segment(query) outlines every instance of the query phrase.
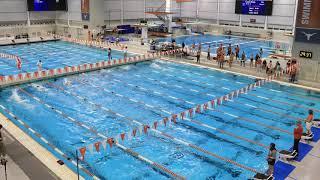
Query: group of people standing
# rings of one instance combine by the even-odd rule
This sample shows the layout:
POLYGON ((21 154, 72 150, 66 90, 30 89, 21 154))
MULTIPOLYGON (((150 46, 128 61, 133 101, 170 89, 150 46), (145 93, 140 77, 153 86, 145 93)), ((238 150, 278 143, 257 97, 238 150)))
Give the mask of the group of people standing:
MULTIPOLYGON (((217 61, 219 68, 223 69, 225 63, 228 63, 230 69, 235 60, 239 60, 241 67, 245 67, 248 59, 250 60, 249 64, 250 68, 255 68, 258 73, 264 72, 269 75, 276 73, 279 74, 284 71, 289 77, 289 81, 293 83, 296 81, 296 77, 298 70, 298 66, 296 60, 289 60, 286 68, 282 67, 279 61, 274 64, 270 59, 269 63, 266 59, 262 59, 264 51, 261 47, 256 54, 251 53, 249 57, 246 55, 245 51, 240 52, 240 46, 236 45, 233 50, 231 43, 227 47, 222 44, 220 44, 216 51, 216 57, 212 58, 217 61)), ((200 63, 201 52, 202 46, 200 42, 197 49, 195 42, 191 46, 190 53, 194 55, 198 61, 195 62, 200 63)), ((212 56, 211 55, 212 48, 209 44, 207 51, 207 60, 211 60, 212 56)), ((183 41, 182 47, 184 54, 187 55, 188 53, 188 49, 183 41)))

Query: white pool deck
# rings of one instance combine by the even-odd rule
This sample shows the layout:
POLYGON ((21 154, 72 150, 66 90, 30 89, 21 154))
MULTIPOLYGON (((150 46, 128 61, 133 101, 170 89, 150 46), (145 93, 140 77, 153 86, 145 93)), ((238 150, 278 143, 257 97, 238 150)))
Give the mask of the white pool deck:
MULTIPOLYGON (((13 123, 7 119, 4 115, 0 114, 0 122, 9 133, 19 142, 24 146, 59 178, 69 180, 77 179, 77 175, 69 168, 65 165, 62 166, 57 163, 58 159, 51 153, 23 131, 13 123)), ((317 143, 310 143, 313 147, 312 151, 300 162, 293 162, 292 164, 296 167, 287 179, 311 180, 315 179, 319 179, 318 170, 320 166, 320 141, 317 143)), ((29 179, 29 177, 24 173, 22 169, 18 167, 9 156, 9 162, 8 166, 10 170, 8 170, 8 174, 9 180, 20 180, 29 179)), ((201 64, 195 64, 195 61, 186 60, 177 58, 170 58, 166 60, 175 61, 181 63, 185 63, 192 64, 197 66, 210 67, 219 70, 221 69, 217 69, 217 64, 206 60, 206 56, 201 59, 201 64)), ((256 77, 261 77, 261 74, 256 73, 254 69, 245 68, 245 69, 236 64, 230 69, 226 68, 227 72, 228 71, 239 73, 256 77)), ((142 46, 135 42, 128 42, 128 50, 131 52, 140 54, 144 54, 148 51, 148 46, 142 46)), ((301 84, 294 84, 293 86, 309 89, 317 91, 320 91, 318 86, 311 83, 310 82, 310 86, 305 86, 301 84)), ((3 179, 2 173, 2 169, 0 166, 0 179, 3 179)), ((285 82, 280 82, 280 83, 292 86, 293 85, 285 82)), ((308 84, 307 82, 302 84, 308 84)))

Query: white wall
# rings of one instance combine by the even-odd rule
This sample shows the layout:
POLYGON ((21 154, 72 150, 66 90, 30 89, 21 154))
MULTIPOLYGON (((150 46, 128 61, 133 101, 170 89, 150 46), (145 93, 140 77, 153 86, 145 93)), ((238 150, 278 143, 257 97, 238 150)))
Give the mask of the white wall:
POLYGON ((56 12, 56 18, 60 20, 67 20, 68 18, 68 14, 69 12, 69 19, 72 21, 82 21, 81 16, 81 0, 68 0, 68 12, 60 12, 56 12))
MULTIPOLYGON (((144 0, 123 0, 124 21, 125 20, 143 19, 146 15, 146 18, 157 18, 153 15, 147 14, 144 13, 144 0)), ((105 12, 106 16, 105 20, 108 21, 109 19, 112 20, 119 20, 121 17, 121 0, 105 0, 105 12)), ((149 7, 156 7, 154 8, 160 7, 165 0, 145 0, 147 9, 149 7)))
MULTIPOLYGON (((26 0, 0 0, 0 23, 3 22, 19 22, 23 21, 26 22, 27 20, 27 4, 26 0)), ((30 19, 31 21, 42 20, 53 20, 57 17, 55 12, 30 12, 30 19)))
MULTIPOLYGON (((197 0, 193 0, 193 2, 187 2, 182 4, 183 12, 181 17, 196 17, 196 13, 197 1, 199 1, 199 19, 211 19, 216 20, 218 16, 217 11, 218 13, 218 1, 219 1, 220 12, 219 17, 220 17, 220 21, 225 22, 229 21, 238 22, 240 18, 238 14, 235 14, 235 4, 236 0, 197 0)), ((273 4, 273 15, 268 17, 268 23, 270 26, 275 25, 293 26, 294 17, 295 5, 296 0, 274 0, 273 4)), ((256 23, 264 24, 265 20, 265 16, 256 16, 242 15, 242 23, 249 23, 251 19, 256 19, 256 23)))
MULTIPOLYGON (((179 17, 196 18, 197 12, 197 1, 199 1, 198 11, 199 9, 198 17, 199 19, 216 20, 218 16, 218 3, 220 11, 219 15, 220 19, 220 23, 225 23, 232 22, 236 24, 239 22, 239 15, 235 13, 235 0, 194 0, 191 2, 186 2, 179 4, 175 3, 175 0, 172 0, 172 11, 177 12, 173 16, 179 17), (180 9, 180 4, 181 6, 181 12, 180 9)), ((268 17, 268 21, 269 27, 276 26, 293 26, 295 5, 296 0, 274 0, 273 15, 268 17)), ((26 0, 0 0, 0 22, 19 21, 27 21, 27 9, 26 0)), ((144 14, 144 2, 146 2, 146 7, 160 7, 165 0, 123 0, 123 10, 124 20, 134 20, 146 17, 147 18, 156 18, 154 15, 144 14)), ((68 13, 64 12, 30 12, 30 20, 41 20, 50 19, 67 20, 69 15, 69 20, 74 21, 81 22, 81 0, 68 0, 68 13)), ((105 21, 112 20, 120 20, 121 16, 121 0, 104 0, 104 17, 105 21)), ((250 24, 250 19, 256 19, 256 24, 264 25, 265 20, 265 16, 252 16, 242 15, 242 20, 243 24, 250 24)))
POLYGON ((27 9, 26 1, 24 0, 0 0, 0 22, 19 21, 26 21, 27 19, 27 14, 26 7, 27 9))

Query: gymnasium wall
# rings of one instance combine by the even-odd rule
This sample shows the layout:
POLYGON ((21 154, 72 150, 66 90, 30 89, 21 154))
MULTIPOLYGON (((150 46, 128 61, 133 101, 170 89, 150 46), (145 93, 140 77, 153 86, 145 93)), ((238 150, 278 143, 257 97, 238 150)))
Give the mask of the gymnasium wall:
MULTIPOLYGON (((219 15, 220 23, 224 23, 239 24, 240 16, 241 15, 235 14, 235 4, 236 0, 203 0, 199 0, 199 4, 198 7, 199 11, 198 16, 199 19, 212 20, 216 20, 219 15), (220 12, 218 16, 218 8, 220 12), (218 5, 218 1, 219 1, 219 8, 218 5)), ((270 27, 275 26, 281 27, 282 26, 293 26, 294 22, 294 18, 296 3, 297 0, 274 0, 273 4, 273 15, 268 17, 267 21, 270 27)), ((192 0, 194 1, 189 3, 187 2, 182 4, 181 6, 183 9, 182 17, 196 17, 197 3, 198 0, 192 0)), ((259 24, 263 25, 265 22, 265 16, 254 16, 242 15, 242 20, 243 24, 248 24, 254 25, 259 24), (250 23, 250 19, 255 19, 257 23, 250 23)))
MULTIPOLYGON (((26 23, 27 19, 27 4, 26 0, 0 0, 0 23, 3 24, 10 23, 8 22, 26 23)), ((30 20, 32 21, 45 20, 53 20, 57 17, 55 12, 30 12, 30 20)))
MULTIPOLYGON (((176 12, 175 17, 183 17, 193 19, 197 18, 197 6, 198 8, 198 18, 201 20, 207 20, 215 23, 218 16, 220 20, 220 24, 231 24, 238 25, 239 23, 240 15, 235 14, 235 0, 194 0, 191 2, 186 2, 179 4, 172 0, 172 11, 176 12), (218 15, 218 9, 220 9, 220 13, 218 15), (220 2, 218 8, 218 1, 220 2)), ((294 15, 296 0, 274 0, 273 15, 267 18, 268 25, 270 28, 275 27, 292 27, 294 23, 294 15)), ((27 18, 27 9, 26 0, 0 0, 0 23, 13 22, 26 22, 27 18)), ((68 0, 69 12, 30 12, 30 17, 31 21, 44 20, 52 20, 56 19, 60 21, 67 21, 69 15, 69 20, 76 22, 81 22, 81 15, 80 10, 81 4, 81 0, 68 0)), ((152 15, 145 15, 144 11, 144 7, 160 7, 164 0, 123 0, 123 6, 124 10, 123 15, 124 20, 133 20, 143 18, 157 18, 152 15)), ((121 16, 121 0, 104 0, 104 17, 105 21, 120 20, 121 16)), ((252 16, 242 15, 242 19, 243 25, 251 25, 263 27, 266 17, 264 16, 252 16), (250 23, 250 19, 255 19, 257 23, 250 23)))

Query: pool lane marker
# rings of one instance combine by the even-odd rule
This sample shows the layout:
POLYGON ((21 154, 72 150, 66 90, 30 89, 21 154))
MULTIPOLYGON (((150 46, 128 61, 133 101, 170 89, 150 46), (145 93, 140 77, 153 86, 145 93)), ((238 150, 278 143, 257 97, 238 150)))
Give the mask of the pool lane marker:
MULTIPOLYGON (((238 163, 230 159, 226 158, 223 157, 208 151, 197 146, 184 140, 174 137, 156 129, 152 128, 149 127, 150 131, 152 131, 165 137, 180 144, 184 145, 191 148, 204 153, 208 155, 237 166, 255 173, 260 173, 257 170, 252 168, 238 163)), ((129 117, 125 116, 124 119, 125 119, 132 122, 137 124, 138 126, 147 127, 144 125, 140 122, 133 119, 129 117)), ((108 109, 108 112, 114 114, 116 114, 116 112, 111 111, 113 110, 108 109)), ((104 106, 98 105, 96 106, 102 108, 104 106)), ((63 91, 63 89, 64 88, 60 87, 60 90, 63 91)), ((76 95, 74 94, 75 95, 69 94, 76 97, 76 95)))
MULTIPOLYGON (((28 130, 34 135, 39 138, 42 142, 51 148, 59 154, 67 161, 71 162, 72 164, 76 166, 77 164, 75 160, 73 160, 65 154, 58 148, 51 143, 42 136, 28 125, 21 120, 20 118, 15 115, 10 111, 6 108, 4 106, 0 105, 0 108, 10 115, 13 119, 18 121, 22 126, 28 130)), ((85 173, 91 177, 95 179, 99 179, 98 177, 91 173, 90 172, 90 171, 86 169, 80 164, 79 163, 79 168, 85 173)), ((11 119, 8 119, 8 121, 11 121, 11 119)))
MULTIPOLYGON (((120 83, 126 84, 132 87, 136 87, 140 89, 141 90, 154 92, 154 93, 159 95, 163 95, 164 94, 157 91, 149 90, 148 90, 145 88, 140 86, 136 86, 132 84, 126 83, 118 79, 115 78, 119 78, 116 76, 114 77, 117 77, 112 79, 112 80, 118 82, 122 82, 120 83)), ((205 92, 199 92, 198 90, 192 89, 187 89, 191 92, 198 93, 198 95, 204 94, 204 95, 213 97, 214 95, 209 94, 205 92)), ((154 79, 151 80, 158 82, 163 82, 160 84, 165 84, 165 86, 172 87, 177 87, 176 85, 172 85, 165 82, 154 79)), ((177 100, 182 100, 182 99, 181 98, 177 98, 177 97, 165 94, 167 96, 172 99, 177 100)), ((183 100, 183 101, 187 103, 188 104, 194 105, 197 104, 189 101, 187 101, 183 100)), ((225 89, 229 89, 230 90, 229 88, 225 88, 225 89)), ((179 92, 182 93, 186 93, 184 92, 179 92)), ((194 94, 193 96, 195 96, 194 94)))
MULTIPOLYGON (((301 118, 300 118, 286 114, 285 114, 278 112, 263 108, 254 106, 249 104, 247 104, 237 101, 237 103, 245 105, 251 107, 255 109, 261 110, 272 114, 275 114, 285 117, 298 121, 302 121, 305 119, 301 118)), ((276 107, 275 107, 273 108, 280 109, 276 107)), ((250 99, 249 99, 251 101, 255 101, 250 99)))
MULTIPOLYGON (((268 146, 262 144, 246 138, 239 136, 233 134, 222 130, 215 127, 213 127, 209 125, 193 119, 185 118, 185 120, 186 120, 193 123, 194 124, 200 125, 200 126, 220 132, 220 133, 228 135, 235 138, 243 140, 248 142, 268 149, 268 146)), ((151 106, 153 112, 154 110, 154 108, 163 112, 165 112, 170 115, 175 114, 170 112, 169 112, 161 107, 157 107, 151 106)), ((146 103, 143 101, 139 101, 139 104, 142 104, 143 106, 150 107, 150 105, 146 103)), ((100 87, 95 85, 95 87, 102 90, 106 92, 110 92, 110 90, 106 91, 106 89, 102 87, 100 87)), ((75 80, 78 82, 84 85, 86 84, 78 80, 75 80)), ((123 96, 122 96, 123 98, 130 99, 129 97, 123 96)), ((92 84, 88 82, 89 83, 87 83, 90 87, 92 84)))
MULTIPOLYGON (((236 116, 232 114, 219 110, 218 112, 223 113, 227 115, 235 118, 241 120, 246 121, 260 125, 267 128, 275 130, 286 133, 287 134, 292 134, 288 131, 284 130, 280 128, 269 126, 259 122, 258 121, 247 118, 236 116)), ((194 105, 197 104, 189 101, 182 100, 184 99, 177 98, 177 100, 179 100, 185 103, 191 104, 194 105)), ((122 81, 117 79, 117 82, 122 82, 120 83, 126 84, 126 83, 122 81)), ((164 95, 168 96, 166 94, 160 93, 159 94, 160 95, 164 95)), ((141 86, 134 86, 138 88, 141 86)), ((150 90, 148 91, 153 91, 151 90, 150 90)), ((243 93, 241 94, 246 94, 244 93, 243 93)), ((155 93, 157 94, 159 93, 155 93)), ((212 108, 211 110, 213 110, 212 108)), ((215 109, 214 111, 216 111, 215 109)))
POLYGON ((278 100, 272 98, 264 97, 254 94, 249 94, 252 96, 254 96, 260 98, 269 100, 275 102, 282 104, 288 105, 289 106, 301 108, 309 110, 310 109, 317 112, 320 112, 320 110, 315 108, 304 106, 305 105, 294 104, 286 102, 285 102, 278 100))
MULTIPOLYGON (((272 114, 276 114, 280 116, 284 116, 295 120, 300 120, 298 119, 294 119, 296 118, 288 115, 273 111, 257 107, 250 104, 238 102, 237 100, 237 104, 241 104, 246 106, 251 107, 255 109, 267 112, 272 114)), ((269 118, 262 117, 262 118, 267 119, 269 119, 271 121, 278 122, 284 124, 284 122, 280 121, 273 120, 269 118)), ((247 113, 248 112, 242 109, 237 109, 240 111, 245 112, 247 113)), ((231 108, 234 108, 232 107, 228 106, 231 108)), ((253 116, 257 116, 259 115, 255 115, 253 116)))
MULTIPOLYGON (((209 83, 196 80, 192 79, 191 81, 207 85, 215 87, 216 87, 218 86, 213 86, 215 85, 209 83)), ((214 97, 216 97, 212 95, 204 92, 200 93, 208 96, 214 97)), ((167 85, 169 86, 176 87, 180 88, 182 86, 174 85, 167 85)), ((190 89, 188 89, 192 92, 198 92, 196 91, 200 92, 198 90, 190 89)), ((151 78, 146 78, 149 80, 154 81, 158 81, 158 80, 151 78)), ((232 90, 231 89, 226 87, 222 87, 222 89, 228 90, 232 90)), ((140 76, 138 77, 141 77, 144 75, 139 75, 137 76, 136 77, 140 76)), ((181 78, 182 77, 174 76, 173 77, 181 78)), ((163 74, 164 76, 168 76, 167 74, 163 74)), ((208 89, 209 88, 203 87, 204 89, 208 89)), ((244 84, 244 83, 239 82, 239 83, 244 84)), ((205 76, 209 76, 211 75, 207 75, 205 76)), ((183 78, 184 80, 186 79, 184 78, 183 78)), ((120 81, 118 80, 117 80, 118 82, 120 81)), ((164 71, 166 70, 161 70, 164 71)), ((190 73, 192 73, 191 71, 190 73)), ((136 75, 138 74, 134 74, 136 75)))
MULTIPOLYGON (((117 142, 114 143, 114 144, 121 149, 134 157, 139 159, 151 165, 165 173, 172 177, 176 178, 177 179, 184 179, 186 178, 182 176, 177 174, 161 165, 157 163, 152 161, 136 152, 122 145, 117 142)), ((81 122, 79 121, 75 121, 74 123, 86 129, 87 129, 93 133, 106 140, 108 139, 106 136, 102 135, 96 131, 92 128, 87 126, 81 122)), ((19 90, 23 92, 29 96, 37 101, 35 98, 34 98, 35 96, 27 92, 23 89, 19 87, 19 90)), ((63 113, 61 115, 67 119, 68 119, 69 116, 63 113)), ((36 99, 38 99, 41 101, 38 101, 41 104, 47 104, 41 100, 38 98, 36 99)), ((49 108, 56 112, 56 110, 55 108, 48 105, 49 106, 52 108, 49 108)), ((122 116, 119 114, 118 114, 118 115, 122 116)), ((86 98, 81 98, 84 99, 86 98)))
POLYGON ((239 120, 241 120, 253 123, 259 125, 263 127, 267 127, 265 128, 276 130, 287 134, 292 135, 292 133, 286 130, 284 130, 280 128, 275 127, 267 125, 264 124, 258 121, 243 117, 237 116, 233 114, 225 112, 225 111, 214 109, 209 109, 211 110, 219 112, 226 115, 230 116, 239 120))

